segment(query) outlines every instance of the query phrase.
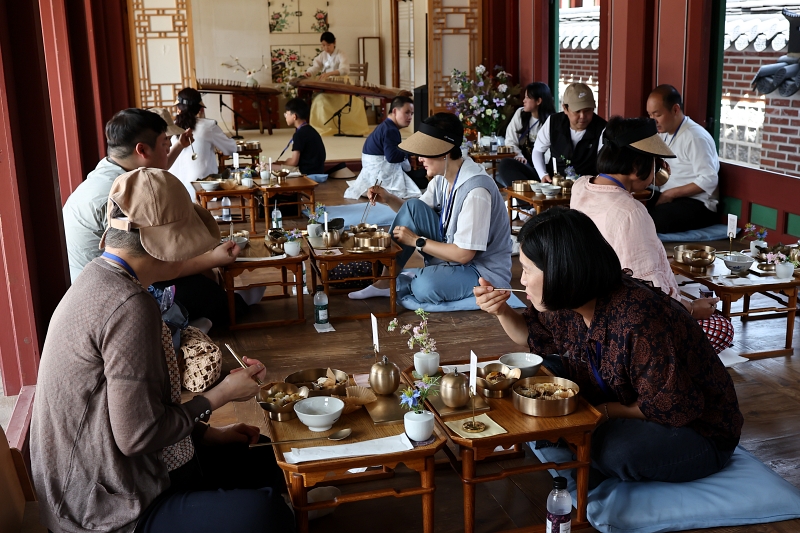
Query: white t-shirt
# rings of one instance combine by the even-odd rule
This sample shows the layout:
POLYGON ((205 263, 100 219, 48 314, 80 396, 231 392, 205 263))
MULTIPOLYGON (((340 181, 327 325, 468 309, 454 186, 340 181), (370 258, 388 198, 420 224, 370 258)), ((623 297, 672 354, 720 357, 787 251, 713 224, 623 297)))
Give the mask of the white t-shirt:
MULTIPOLYGON (((461 210, 457 215, 457 228, 454 238, 454 244, 463 249, 479 251, 485 251, 487 247, 490 227, 491 195, 487 190, 481 187, 476 187, 470 191, 463 202, 461 210)), ((485 174, 484 168, 476 163, 470 158, 465 158, 461 168, 455 188, 457 190, 476 175, 485 174)), ((434 207, 434 190, 445 190, 449 185, 443 176, 436 175, 430 182, 425 192, 420 198, 425 204, 432 208, 434 207)))
MULTIPOLYGON (((522 154, 519 147, 520 139, 520 130, 524 131, 521 116, 524 108, 518 108, 514 114, 507 128, 505 136, 505 145, 513 147, 514 151, 517 155, 522 154)), ((537 135, 542 126, 538 118, 531 116, 528 123, 524 127, 525 129, 530 128, 527 136, 532 143, 537 139, 537 135)))
MULTIPOLYGON (((195 189, 192 182, 219 172, 218 160, 215 152, 215 148, 219 150, 226 155, 232 154, 236 149, 236 141, 228 137, 212 119, 198 117, 193 133, 194 140, 193 145, 194 151, 198 156, 196 160, 192 160, 192 146, 185 147, 168 171, 174 175, 183 183, 193 201, 196 199, 195 189)), ((172 136, 172 146, 179 142, 179 136, 172 136)))
POLYGON ((664 141, 677 156, 667 160, 671 170, 671 176, 665 185, 660 188, 661 192, 692 183, 704 190, 691 198, 702 201, 709 210, 716 211, 718 200, 718 173, 720 166, 716 147, 712 137, 705 129, 687 116, 682 124, 673 136, 669 134, 660 134, 664 141))
POLYGON ((305 72, 312 76, 321 73, 332 72, 338 69, 340 77, 349 75, 349 63, 345 55, 337 47, 331 55, 323 50, 313 61, 313 65, 305 72))
MULTIPOLYGON (((543 176, 548 173, 546 168, 545 157, 545 153, 549 150, 551 145, 550 132, 550 124, 551 118, 555 115, 551 115, 542 126, 537 135, 535 144, 532 153, 532 162, 539 176, 543 176)), ((570 135, 573 146, 573 148, 578 144, 585 134, 586 130, 574 130, 570 128, 570 135)), ((601 132, 598 142, 598 146, 597 151, 599 152, 603 145, 603 136, 601 132)))

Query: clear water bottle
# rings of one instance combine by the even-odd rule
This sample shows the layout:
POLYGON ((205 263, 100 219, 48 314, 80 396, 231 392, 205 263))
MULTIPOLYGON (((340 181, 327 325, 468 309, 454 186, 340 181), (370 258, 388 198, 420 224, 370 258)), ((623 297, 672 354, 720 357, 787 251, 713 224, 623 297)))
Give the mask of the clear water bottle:
POLYGON ((322 285, 318 285, 313 298, 315 313, 315 323, 320 324, 326 324, 329 322, 328 317, 328 297, 324 291, 324 287, 322 285))
POLYGON ((572 499, 570 494, 567 489, 567 479, 561 476, 554 478, 553 488, 548 497, 546 506, 547 510, 546 517, 546 533, 571 533, 571 523, 572 499))
POLYGON ((490 147, 490 153, 492 154, 496 154, 497 152, 498 144, 498 140, 497 135, 493 132, 491 136, 490 147))
POLYGON ((221 202, 222 208, 222 220, 227 222, 231 221, 231 211, 230 207, 231 205, 231 201, 229 197, 224 197, 221 202))
POLYGON ((277 205, 277 200, 275 206, 272 212, 272 228, 276 228, 281 229, 283 228, 282 223, 282 214, 277 205))

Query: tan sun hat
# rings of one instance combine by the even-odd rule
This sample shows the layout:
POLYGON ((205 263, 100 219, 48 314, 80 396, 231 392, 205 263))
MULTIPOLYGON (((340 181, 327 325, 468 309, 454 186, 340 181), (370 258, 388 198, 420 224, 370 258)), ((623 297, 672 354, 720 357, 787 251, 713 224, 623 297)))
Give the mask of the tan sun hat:
MULTIPOLYGON (((107 214, 108 226, 124 231, 139 230, 142 245, 149 255, 159 260, 173 262, 191 259, 211 250, 219 244, 220 236, 219 228, 213 216, 205 209, 193 203, 180 180, 165 170, 149 168, 139 168, 119 176, 113 183, 109 196, 107 214), (119 207, 125 217, 111 218, 114 205, 119 207)), ((105 247, 106 228, 100 243, 100 249, 105 247)))
POLYGON ((655 121, 648 119, 646 122, 636 129, 630 131, 623 135, 612 137, 608 134, 608 129, 603 137, 604 143, 613 143, 620 147, 624 146, 638 152, 657 156, 663 158, 675 158, 676 156, 658 134, 655 121))
POLYGON ((570 111, 576 112, 581 110, 590 108, 592 109, 596 108, 596 104, 593 93, 590 87, 583 83, 572 83, 565 89, 563 97, 563 104, 567 106, 570 111))
POLYGON ((186 131, 175 124, 172 117, 170 113, 167 109, 161 108, 152 108, 148 111, 150 111, 159 115, 167 124, 167 128, 166 132, 168 136, 179 135, 183 134, 186 131))
POLYGON ((462 144, 463 135, 458 137, 449 132, 429 124, 423 122, 419 126, 416 132, 398 145, 398 148, 411 154, 424 157, 441 157, 462 144))

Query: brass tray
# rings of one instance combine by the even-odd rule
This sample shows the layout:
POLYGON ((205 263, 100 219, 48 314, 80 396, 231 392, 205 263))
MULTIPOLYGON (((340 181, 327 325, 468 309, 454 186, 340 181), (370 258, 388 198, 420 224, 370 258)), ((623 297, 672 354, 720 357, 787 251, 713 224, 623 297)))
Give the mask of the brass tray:
POLYGON ((387 249, 384 247, 369 246, 371 247, 356 247, 346 250, 349 253, 361 254, 382 252, 387 249))
POLYGON ((397 424, 403 422, 405 413, 410 412, 401 406, 400 399, 405 385, 401 384, 397 391, 391 395, 378 395, 376 402, 369 403, 364 406, 373 421, 374 425, 380 425, 397 424))

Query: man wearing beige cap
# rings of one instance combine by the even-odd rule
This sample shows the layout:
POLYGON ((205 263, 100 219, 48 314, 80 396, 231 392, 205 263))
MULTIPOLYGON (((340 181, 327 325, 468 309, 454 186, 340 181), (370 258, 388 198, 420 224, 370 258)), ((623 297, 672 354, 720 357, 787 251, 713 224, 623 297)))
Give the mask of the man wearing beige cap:
POLYGON ((556 172, 562 175, 568 175, 567 167, 572 167, 577 176, 596 174, 596 164, 597 154, 602 146, 602 133, 607 122, 593 112, 597 105, 592 91, 585 83, 573 83, 565 89, 562 103, 563 111, 550 116, 538 133, 532 153, 532 162, 542 181, 548 182, 552 181, 552 175, 556 172), (544 154, 549 150, 553 170, 548 171, 544 154))
POLYGON ((180 271, 182 262, 205 253, 219 245, 219 230, 212 216, 190 200, 179 180, 164 170, 140 168, 115 179, 108 198, 108 228, 101 237, 106 251, 87 265, 60 302, 51 319, 43 349, 31 424, 31 463, 42 523, 52 532, 117 531, 115 532, 290 531, 294 520, 279 494, 282 477, 276 468, 263 470, 270 453, 244 464, 230 466, 225 475, 211 480, 208 472, 219 471, 218 465, 205 463, 201 452, 211 446, 227 446, 229 460, 248 454, 248 445, 260 441, 259 428, 240 424, 214 428, 205 424, 213 412, 231 401, 251 399, 260 389, 255 379, 266 379, 266 370, 258 360, 244 358, 248 368, 228 374, 220 384, 182 404, 179 368, 168 327, 162 322, 160 308, 145 288, 156 281, 171 279, 180 271), (257 479, 233 478, 245 471, 257 479))

